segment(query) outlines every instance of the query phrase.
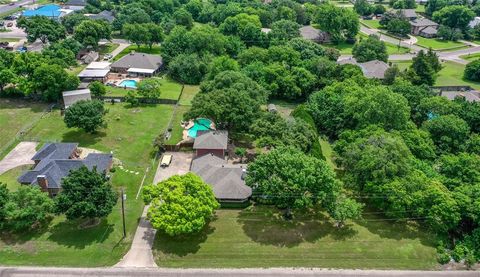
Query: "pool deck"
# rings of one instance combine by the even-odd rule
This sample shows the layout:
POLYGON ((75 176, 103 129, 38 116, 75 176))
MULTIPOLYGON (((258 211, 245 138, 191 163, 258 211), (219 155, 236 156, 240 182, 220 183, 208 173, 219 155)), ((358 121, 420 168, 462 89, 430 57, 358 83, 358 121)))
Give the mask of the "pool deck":
MULTIPOLYGON (((188 130, 192 128, 194 125, 194 121, 192 120, 190 120, 186 126, 182 125, 183 128, 184 126, 184 129, 182 133, 182 139, 185 140, 189 139, 193 139, 195 138, 191 138, 188 134, 188 130)), ((209 120, 211 121, 209 128, 213 130, 216 130, 216 127, 213 121, 209 120)))

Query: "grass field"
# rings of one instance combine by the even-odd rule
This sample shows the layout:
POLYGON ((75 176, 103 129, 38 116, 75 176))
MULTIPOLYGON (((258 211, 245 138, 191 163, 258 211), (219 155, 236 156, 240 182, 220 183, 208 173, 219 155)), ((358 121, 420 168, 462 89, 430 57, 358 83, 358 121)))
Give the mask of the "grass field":
POLYGON ((6 145, 11 142, 15 135, 33 121, 39 118, 47 106, 47 104, 31 102, 27 102, 20 100, 0 98, 0 157, 3 156, 1 152, 6 145))
POLYGON ((372 29, 380 29, 381 25, 380 26, 379 20, 374 19, 368 20, 361 19, 360 22, 364 24, 368 27, 372 29))
POLYGON ((112 62, 119 60, 122 57, 132 52, 133 51, 141 53, 154 54, 160 54, 160 46, 153 46, 151 49, 147 46, 142 46, 138 47, 135 45, 131 45, 123 50, 116 56, 113 58, 112 62))
POLYGON ((104 55, 110 53, 114 50, 120 45, 116 43, 108 43, 99 47, 99 54, 104 55))
POLYGON ((199 86, 189 85, 185 85, 181 96, 179 102, 180 105, 187 105, 187 106, 191 105, 191 102, 196 94, 200 91, 200 87, 199 86))
MULTIPOLYGON (((463 78, 463 74, 465 66, 461 64, 448 61, 443 63, 442 64, 443 68, 438 74, 437 79, 435 85, 438 86, 463 85, 468 85, 475 89, 480 89, 480 83, 466 80, 463 78)), ((409 67, 412 61, 396 61, 398 62, 393 62, 395 65, 396 63, 400 70, 403 70, 409 67)))
POLYGON ((0 42, 17 42, 20 40, 17 38, 0 38, 0 42))
POLYGON ((0 175, 0 183, 2 183, 7 184, 7 188, 11 191, 15 191, 20 187, 20 183, 17 182, 17 178, 26 170, 30 169, 33 165, 24 165, 12 169, 0 175))
POLYGON ((81 147, 93 148, 108 153, 113 153, 114 157, 120 160, 126 170, 117 169, 111 180, 114 187, 117 191, 124 187, 127 196, 126 205, 126 221, 127 235, 126 239, 122 239, 122 229, 120 203, 118 203, 111 214, 97 226, 87 229, 79 230, 77 221, 69 222, 63 216, 56 217, 46 229, 32 233, 10 234, 0 236, 0 263, 4 265, 76 266, 110 266, 119 261, 129 248, 143 208, 142 200, 136 198, 141 181, 147 168, 153 166, 146 178, 146 183, 152 182, 156 166, 153 159, 153 149, 152 142, 156 136, 164 131, 172 113, 173 105, 152 105, 129 108, 128 104, 106 105, 109 111, 105 117, 109 127, 100 130, 95 134, 87 134, 83 131, 78 129, 67 129, 60 115, 59 111, 55 111, 40 120, 27 136, 45 141, 78 142, 81 147))
POLYGON ((421 5, 417 4, 417 7, 415 9, 416 12, 423 13, 425 12, 425 5, 421 5))
POLYGON ((154 248, 154 256, 159 267, 197 267, 201 268, 248 267, 316 267, 329 268, 428 269, 437 269, 433 235, 419 231, 417 227, 403 222, 395 223, 383 220, 380 216, 365 214, 364 219, 354 222, 349 222, 345 228, 339 231, 323 213, 311 214, 303 217, 299 216, 291 221, 285 221, 274 208, 262 207, 243 210, 219 210, 215 219, 199 234, 177 238, 172 238, 157 232, 154 248))
POLYGON ((464 59, 468 61, 472 61, 476 60, 480 58, 480 53, 474 53, 476 54, 472 54, 460 56, 460 58, 464 59))
POLYGON ((170 138, 165 142, 168 144, 172 144, 170 145, 176 144, 182 140, 183 138, 183 132, 184 128, 181 126, 181 122, 183 119, 183 115, 188 111, 190 107, 186 106, 181 106, 180 104, 177 108, 172 120, 171 128, 172 128, 171 134, 170 138))
MULTIPOLYGON (((345 42, 341 42, 343 43, 327 45, 330 47, 332 47, 339 50, 341 54, 347 55, 352 53, 353 48, 354 44, 350 44, 345 42)), ((399 47, 390 43, 385 42, 386 48, 387 48, 387 52, 389 55, 396 54, 400 54, 409 53, 410 49, 403 47, 399 47)), ((363 39, 367 38, 367 35, 363 34, 359 34, 359 38, 363 39)))
MULTIPOLYGON (((165 99, 178 100, 179 96, 180 96, 181 90, 182 85, 172 80, 167 77, 163 77, 161 83, 162 83, 161 90, 160 98, 165 99)), ((125 89, 121 87, 116 87, 108 86, 106 87, 107 91, 106 95, 109 96, 124 96, 128 93, 128 89, 125 89)))
POLYGON ((468 47, 464 44, 460 42, 449 41, 445 40, 435 39, 424 38, 419 36, 414 36, 416 37, 418 41, 416 44, 423 47, 427 48, 431 48, 438 51, 445 50, 459 49, 463 48, 467 48, 468 47))

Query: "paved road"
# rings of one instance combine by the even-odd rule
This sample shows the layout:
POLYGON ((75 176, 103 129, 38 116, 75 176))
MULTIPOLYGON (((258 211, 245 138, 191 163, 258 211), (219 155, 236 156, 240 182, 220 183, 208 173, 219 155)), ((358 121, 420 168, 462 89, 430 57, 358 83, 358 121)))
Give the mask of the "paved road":
POLYGON ((263 277, 277 277, 290 276, 295 277, 314 276, 327 277, 350 276, 370 276, 377 277, 381 276, 398 277, 414 277, 418 276, 425 277, 480 277, 480 272, 468 271, 386 271, 364 270, 335 270, 313 269, 291 269, 287 268, 265 269, 152 269, 102 268, 98 269, 70 268, 33 268, 24 267, 20 268, 0 268, 0 277, 29 277, 33 276, 38 277, 63 276, 94 276, 139 277, 147 276, 152 277, 156 276, 163 277, 217 277, 221 276, 236 277, 256 276, 263 277))
POLYGON ((32 0, 21 0, 12 5, 0 5, 0 13, 6 13, 22 6, 28 4, 33 4, 36 2, 32 0))
POLYGON ((35 164, 31 159, 36 152, 36 147, 38 143, 34 142, 20 142, 17 146, 6 155, 0 162, 0 175, 9 170, 17 167, 22 165, 35 164))
MULTIPOLYGON (((365 26, 361 25, 360 30, 363 33, 368 35, 373 34, 375 34, 379 36, 380 40, 391 43, 392 44, 397 45, 399 44, 399 40, 389 36, 379 33, 379 30, 375 29, 371 29, 365 26)), ((425 48, 419 46, 414 44, 403 42, 405 41, 400 41, 400 46, 411 49, 417 52, 421 50, 425 50, 425 48)))

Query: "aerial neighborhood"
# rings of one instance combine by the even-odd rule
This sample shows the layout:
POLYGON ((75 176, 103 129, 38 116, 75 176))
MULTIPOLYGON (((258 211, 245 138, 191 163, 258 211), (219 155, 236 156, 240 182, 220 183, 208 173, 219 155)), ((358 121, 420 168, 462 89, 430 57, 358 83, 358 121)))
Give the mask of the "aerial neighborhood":
POLYGON ((168 0, 78 0, 56 1, 0 0, 0 276, 97 276, 400 276, 478 276, 480 265, 480 2, 448 0, 310 0, 186 1, 168 0))

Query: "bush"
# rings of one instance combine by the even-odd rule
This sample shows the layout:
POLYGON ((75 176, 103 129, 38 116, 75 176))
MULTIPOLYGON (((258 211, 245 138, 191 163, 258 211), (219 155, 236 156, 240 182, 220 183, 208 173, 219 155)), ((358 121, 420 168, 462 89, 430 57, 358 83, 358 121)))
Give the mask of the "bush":
POLYGON ((480 81, 480 59, 471 62, 466 65, 464 72, 464 78, 468 80, 475 81, 480 81))
POLYGON ((129 103, 132 106, 138 106, 139 102, 139 100, 138 100, 135 92, 131 90, 130 90, 125 97, 125 102, 129 103))
POLYGON ((437 260, 441 265, 446 264, 450 262, 451 258, 449 254, 445 252, 443 253, 437 253, 437 260))
POLYGON ((92 95, 97 97, 102 96, 106 94, 106 90, 105 85, 98 81, 95 81, 91 83, 89 87, 90 90, 92 95))
POLYGON ((466 253, 469 250, 462 244, 457 244, 453 250, 452 253, 452 258, 457 262, 459 262, 465 257, 466 253))

